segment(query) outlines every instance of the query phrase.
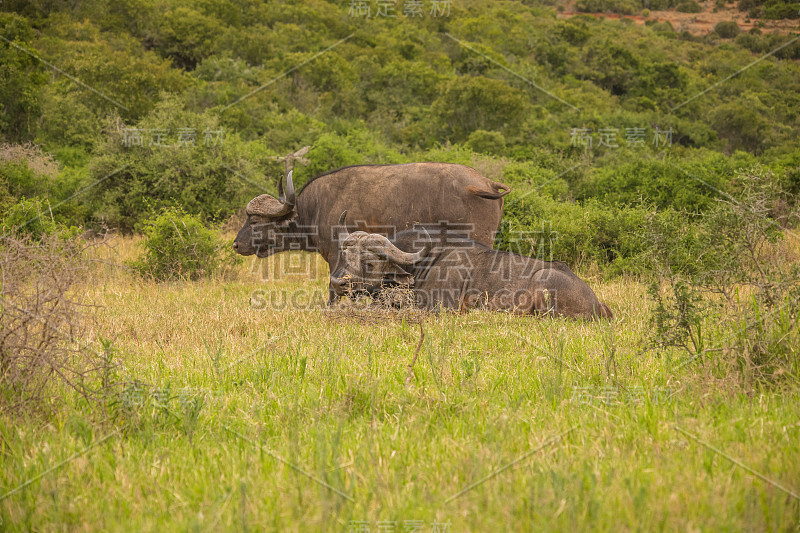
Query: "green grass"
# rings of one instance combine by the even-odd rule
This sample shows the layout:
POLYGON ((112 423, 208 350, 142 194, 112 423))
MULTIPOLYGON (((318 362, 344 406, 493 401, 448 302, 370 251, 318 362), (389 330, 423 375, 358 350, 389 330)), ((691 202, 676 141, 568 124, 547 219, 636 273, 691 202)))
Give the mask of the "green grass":
MULTIPOLYGON (((124 271, 101 265, 83 289, 100 306, 97 325, 85 340, 111 337, 127 392, 99 412, 70 397, 62 414, 52 419, 0 417, 0 494, 11 490, 114 431, 111 438, 0 501, 2 530, 194 530, 347 531, 353 521, 367 521, 374 532, 380 520, 394 522, 397 532, 416 519, 432 532, 434 522, 450 524, 450 531, 688 531, 798 531, 800 502, 678 431, 676 425, 796 493, 800 490, 800 397, 795 386, 764 390, 749 388, 708 361, 687 363, 682 353, 642 350, 650 331, 645 287, 634 281, 589 282, 615 312, 616 320, 602 323, 522 317, 493 313, 421 315, 425 335, 411 382, 406 385, 407 369, 419 341, 418 315, 368 319, 354 310, 327 311, 325 267, 316 281, 297 277, 263 282, 248 272, 249 261, 239 280, 157 284, 141 281, 124 271), (318 298, 309 309, 252 309, 250 299, 255 290, 284 295, 313 289, 318 298), (537 447, 572 428, 568 434, 531 454, 537 447), (453 500, 464 487, 490 477, 453 500)), ((298 265, 314 256, 297 254, 298 265)))

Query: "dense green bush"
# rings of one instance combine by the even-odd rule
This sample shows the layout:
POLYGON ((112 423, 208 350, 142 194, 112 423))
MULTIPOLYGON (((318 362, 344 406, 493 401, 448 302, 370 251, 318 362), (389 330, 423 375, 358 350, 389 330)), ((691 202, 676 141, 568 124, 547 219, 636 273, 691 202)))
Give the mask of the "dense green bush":
POLYGON ((635 0, 578 0, 575 5, 577 10, 587 12, 596 13, 600 13, 604 12, 630 15, 635 13, 641 8, 641 4, 635 0))
POLYGON ((538 257, 544 260, 562 260, 575 269, 595 264, 610 274, 620 274, 624 272, 641 273, 635 260, 647 247, 640 237, 646 218, 652 210, 642 207, 608 207, 593 200, 581 204, 538 196, 534 194, 524 196, 512 194, 507 199, 500 231, 496 240, 496 248, 538 257))
POLYGON ((212 230, 205 227, 199 216, 187 214, 182 208, 174 207, 163 209, 145 222, 142 229, 145 237, 143 242, 144 254, 140 259, 130 264, 139 273, 159 281, 179 279, 196 280, 217 273, 226 261, 232 259, 229 243, 223 240, 212 230))
POLYGON ((643 0, 644 7, 647 7, 652 10, 666 10, 671 8, 675 6, 681 0, 643 0))
POLYGON ((449 83, 443 93, 432 105, 432 113, 440 128, 452 141, 461 142, 466 140, 471 132, 479 129, 506 132, 513 134, 523 118, 527 105, 526 99, 520 91, 497 80, 478 76, 476 77, 459 77, 449 83))
POLYGON ((505 150, 506 144, 506 140, 502 133, 493 131, 476 130, 469 134, 467 143, 471 149, 478 153, 491 154, 501 154, 505 150))
POLYGON ((738 5, 738 10, 749 12, 749 16, 756 18, 785 19, 795 19, 800 18, 800 3, 795 1, 777 0, 739 0, 738 5))
MULTIPOLYGON (((41 108, 40 90, 47 81, 44 66, 29 55, 3 42, 0 46, 0 133, 6 141, 19 142, 31 140, 35 136, 37 118, 41 108)), ((30 49, 30 42, 33 38, 33 30, 26 19, 15 14, 0 12, 0 26, 4 38, 16 42, 18 46, 26 50, 30 49)))
POLYGON ((327 171, 344 166, 362 164, 384 164, 409 162, 409 159, 401 154, 395 149, 381 142, 361 127, 344 134, 331 133, 322 135, 313 146, 306 157, 312 162, 306 167, 298 168, 295 174, 299 176, 298 183, 302 184, 309 178, 327 171))
POLYGON ((723 21, 715 24, 714 30, 719 36, 723 38, 730 39, 735 38, 741 31, 737 23, 733 21, 723 21))
POLYGON ((763 17, 769 19, 795 19, 800 18, 800 4, 797 2, 766 2, 763 11, 763 17))
POLYGON ((593 171, 584 182, 576 185, 577 198, 594 198, 613 205, 651 204, 660 209, 669 209, 698 213, 710 207, 720 191, 726 191, 736 168, 753 163, 754 157, 739 151, 732 158, 709 151, 704 157, 700 156, 690 159, 677 156, 663 159, 635 157, 622 157, 593 171))
MULTIPOLYGON (((764 216, 754 221, 730 220, 730 205, 714 200, 721 197, 716 191, 707 192, 705 211, 700 214, 677 209, 670 205, 658 210, 645 202, 638 206, 611 205, 592 199, 579 203, 557 199, 541 194, 512 193, 507 199, 502 224, 496 242, 498 248, 547 259, 561 260, 576 268, 597 264, 608 276, 626 273, 649 276, 660 271, 652 255, 655 245, 661 252, 658 261, 670 265, 671 272, 693 277, 697 281, 703 276, 712 276, 702 282, 706 284, 722 271, 737 272, 732 263, 743 263, 746 251, 741 233, 754 224, 764 227, 758 230, 772 239, 778 237, 780 225, 798 223, 795 211, 791 211, 791 197, 780 189, 780 178, 762 169, 749 171, 735 170, 726 182, 727 194, 751 203, 743 206, 742 217, 751 208, 763 211, 764 216), (722 247, 720 239, 731 242, 722 247)), ((748 270, 756 269, 755 263, 750 262, 748 270)), ((519 174, 519 169, 507 175, 519 174)))
POLYGON ((130 232, 150 210, 178 203, 190 212, 211 220, 221 221, 246 204, 252 197, 274 189, 274 179, 283 172, 281 163, 269 160, 270 156, 258 143, 244 144, 237 135, 221 127, 213 113, 200 114, 185 110, 177 99, 167 98, 159 104, 153 112, 133 127, 116 122, 109 125, 106 139, 98 147, 90 167, 92 186, 81 197, 89 204, 94 223, 103 223, 130 232))
POLYGON ((170 61, 162 58, 126 33, 104 33, 86 20, 76 20, 64 13, 48 17, 46 34, 36 44, 36 48, 61 70, 80 80, 80 84, 66 76, 55 76, 50 79, 52 86, 47 92, 62 103, 61 115, 68 117, 74 112, 83 120, 87 109, 96 115, 95 124, 101 124, 104 117, 115 114, 128 121, 139 120, 153 109, 163 93, 180 94, 195 82, 180 70, 173 68, 170 61), (70 98, 60 98, 69 93, 70 98))
POLYGON ((76 227, 67 227, 55 219, 51 205, 47 201, 36 197, 27 199, 23 197, 9 208, 5 213, 2 220, 2 226, 3 234, 38 241, 47 236, 57 236, 66 239, 74 237, 80 233, 80 229, 76 227))
POLYGON ((54 160, 52 156, 42 151, 40 147, 29 143, 25 144, 0 144, 0 217, 16 201, 24 197, 43 196, 51 192, 54 187, 57 176, 60 170, 58 162, 54 160))
MULTIPOLYGON (((48 213, 60 224, 80 226, 84 223, 86 216, 75 196, 75 191, 85 186, 85 176, 79 166, 65 168, 49 154, 36 145, 28 144, 8 144, 0 145, 0 218, 18 202, 24 198, 46 200, 48 213)), ((61 152, 66 156, 67 150, 61 152)))
POLYGON ((679 3, 676 7, 676 11, 684 13, 699 13, 702 11, 702 7, 694 0, 687 0, 679 3))

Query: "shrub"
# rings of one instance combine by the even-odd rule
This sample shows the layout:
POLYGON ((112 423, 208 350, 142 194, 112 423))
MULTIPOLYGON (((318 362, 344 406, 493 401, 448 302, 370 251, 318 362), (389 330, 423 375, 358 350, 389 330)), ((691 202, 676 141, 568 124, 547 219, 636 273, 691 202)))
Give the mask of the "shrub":
POLYGON ((762 53, 766 51, 766 45, 764 41, 760 36, 760 29, 758 34, 756 33, 752 32, 745 34, 741 34, 736 37, 735 42, 739 45, 754 53, 762 53))
POLYGON ((797 19, 800 15, 800 11, 796 2, 777 2, 764 6, 763 17, 769 19, 797 19))
POLYGON ((584 20, 568 19, 564 21, 559 21, 556 32, 570 44, 578 46, 583 44, 591 37, 591 31, 584 20))
POLYGON ((85 222, 86 215, 81 209, 76 191, 87 185, 85 172, 81 162, 67 153, 81 150, 69 149, 62 149, 61 153, 69 162, 65 169, 49 154, 36 145, 28 144, 0 144, 0 219, 7 215, 9 209, 24 198, 40 198, 49 204, 46 208, 50 217, 65 223, 80 225, 85 222))
POLYGON ((476 130, 470 134, 467 143, 472 150, 478 153, 493 154, 501 154, 505 150, 506 144, 506 140, 502 133, 494 131, 476 130))
MULTIPOLYGON (((41 62, 27 54, 21 53, 4 42, 0 49, 0 135, 4 139, 10 139, 16 141, 25 141, 34 137, 41 104, 40 90, 48 81, 45 67, 41 62)), ((0 25, 3 29, 3 38, 8 41, 16 41, 26 48, 33 48, 27 43, 34 40, 35 34, 28 20, 14 13, 2 12, 0 16, 0 25)))
MULTIPOLYGON (((179 99, 168 97, 157 105, 155 111, 132 128, 119 122, 110 123, 104 143, 98 147, 89 167, 90 179, 93 184, 82 196, 96 221, 129 233, 150 210, 180 204, 189 212, 201 215, 206 220, 223 221, 256 195, 267 192, 268 182, 264 178, 264 168, 269 166, 268 155, 261 146, 244 144, 238 136, 222 128, 214 114, 186 111, 179 99)), ((283 166, 273 161, 275 169, 283 166)))
POLYGON ((590 174, 588 179, 577 187, 576 195, 578 199, 593 197, 608 203, 619 205, 651 204, 660 209, 672 208, 678 211, 698 213, 706 209, 712 204, 717 190, 726 190, 730 179, 737 167, 751 164, 754 158, 747 153, 737 152, 730 158, 714 152, 697 153, 694 158, 640 159, 619 157, 616 164, 598 168, 590 174))
POLYGON ((763 3, 763 0, 739 0, 737 6, 739 11, 743 12, 750 11, 755 8, 759 6, 763 3))
POLYGON ((576 10, 584 12, 604 12, 624 14, 632 14, 636 12, 640 4, 631 0, 579 0, 576 3, 576 10))
POLYGON ((741 31, 738 25, 733 21, 722 21, 715 25, 714 30, 721 38, 730 39, 735 38, 741 31))
POLYGON ((228 257, 233 257, 230 252, 224 252, 229 248, 214 231, 205 227, 199 216, 188 214, 180 207, 165 208, 145 222, 144 232, 145 238, 143 243, 144 253, 143 257, 131 263, 132 268, 141 274, 159 281, 180 279, 195 280, 211 275, 220 270, 228 257))
POLYGON ((645 6, 652 10, 666 10, 671 8, 675 6, 678 2, 677 0, 650 0, 644 3, 645 6))
POLYGON ((12 204, 21 198, 47 194, 51 191, 56 177, 59 172, 59 165, 50 155, 42 151, 40 147, 29 143, 24 144, 0 144, 0 217, 4 214, 12 204))
POLYGON ((595 201, 589 201, 582 205, 576 203, 559 201, 532 194, 522 198, 513 192, 506 200, 503 220, 495 244, 500 249, 537 257, 544 260, 557 260, 565 262, 574 268, 596 265, 610 274, 620 274, 624 272, 638 272, 634 259, 646 249, 639 237, 649 211, 645 208, 605 206, 595 201))
POLYGON ((56 221, 49 202, 36 197, 29 199, 22 198, 18 203, 11 206, 6 212, 2 222, 3 233, 7 235, 13 235, 19 238, 27 238, 33 241, 40 241, 46 236, 55 236, 66 240, 75 236, 81 231, 76 227, 68 227, 56 221))
POLYGON ((797 224, 798 211, 786 209, 788 196, 773 173, 758 168, 738 172, 732 182, 731 193, 701 217, 690 233, 681 219, 655 220, 648 227, 650 247, 644 257, 650 258, 650 268, 662 278, 651 287, 651 295, 655 301, 653 340, 660 347, 677 346, 686 351, 692 360, 707 361, 712 353, 721 354, 711 361, 718 370, 738 370, 741 382, 749 388, 755 383, 771 385, 781 381, 796 382, 800 377, 800 364, 794 348, 798 341, 798 297, 800 293, 800 267, 782 257, 777 244, 783 237, 782 227, 797 224), (708 349, 705 344, 708 334, 706 330, 722 328, 723 345, 708 349))
POLYGON ((343 135, 332 133, 327 133, 320 136, 306 156, 311 161, 308 166, 297 169, 294 174, 298 177, 296 185, 305 182, 308 178, 324 172, 344 166, 360 164, 378 164, 401 163, 407 162, 407 158, 392 147, 386 145, 363 129, 354 129, 343 135))
POLYGON ((528 103, 527 99, 520 90, 512 87, 501 81, 481 76, 469 77, 457 77, 449 83, 443 93, 433 104, 431 108, 432 117, 437 121, 443 131, 452 142, 461 142, 467 139, 470 133, 479 129, 501 131, 508 134, 515 132, 525 114, 528 103))
POLYGON ((776 129, 774 121, 770 120, 770 108, 762 102, 758 96, 753 94, 745 94, 737 99, 717 106, 709 115, 709 122, 718 133, 719 137, 728 142, 728 150, 745 150, 759 154, 776 142, 776 129))
POLYGON ((57 175, 59 171, 59 163, 53 159, 52 155, 45 152, 38 146, 32 143, 26 143, 24 144, 4 144, 0 145, 0 162, 5 164, 10 163, 25 164, 30 172, 36 175, 48 179, 54 179, 57 175))
POLYGON ((47 235, 38 242, 2 234, 0 238, 0 275, 3 279, 0 310, 0 411, 28 413, 56 407, 68 397, 63 390, 74 391, 87 400, 97 400, 99 394, 110 386, 111 361, 107 353, 97 353, 79 340, 87 326, 86 304, 74 285, 86 275, 80 242, 47 235))
POLYGON ((660 33, 671 34, 675 34, 675 29, 669 21, 662 22, 658 22, 651 25, 651 29, 655 32, 660 33))
POLYGON ((676 11, 684 13, 699 13, 702 11, 702 7, 694 0, 687 0, 679 3, 676 7, 676 11))

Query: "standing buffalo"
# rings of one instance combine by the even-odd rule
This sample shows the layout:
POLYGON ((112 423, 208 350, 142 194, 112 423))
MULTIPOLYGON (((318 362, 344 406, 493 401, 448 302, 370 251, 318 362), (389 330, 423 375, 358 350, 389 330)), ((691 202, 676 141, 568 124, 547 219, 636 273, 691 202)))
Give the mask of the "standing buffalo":
POLYGON ((338 245, 335 227, 340 213, 348 209, 355 228, 373 233, 384 233, 391 237, 395 232, 411 228, 416 223, 449 223, 466 229, 472 239, 491 246, 502 216, 504 196, 510 191, 509 187, 484 177, 472 168, 461 165, 441 163, 413 163, 398 165, 365 165, 345 167, 314 177, 296 196, 289 171, 284 196, 281 185, 278 199, 266 194, 253 198, 246 207, 247 220, 232 245, 239 254, 263 257, 285 250, 306 250, 319 252, 332 269, 338 254, 338 245))
POLYGON ((449 308, 462 310, 479 307, 528 314, 548 314, 578 318, 613 318, 611 310, 599 300, 590 287, 573 273, 566 264, 556 261, 543 261, 535 258, 494 250, 480 243, 467 239, 444 246, 431 240, 427 231, 413 230, 399 232, 392 241, 381 235, 358 231, 340 236, 341 250, 337 265, 331 274, 330 287, 337 297, 360 293, 375 296, 388 287, 396 285, 411 287, 416 306, 424 308, 449 308), (421 245, 422 249, 413 253, 405 252, 421 245))

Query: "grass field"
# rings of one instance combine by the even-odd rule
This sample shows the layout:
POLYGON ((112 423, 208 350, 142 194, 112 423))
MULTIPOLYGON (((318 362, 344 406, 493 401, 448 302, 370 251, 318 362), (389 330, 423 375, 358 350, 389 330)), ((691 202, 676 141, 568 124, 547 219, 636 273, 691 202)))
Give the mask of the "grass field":
MULTIPOLYGON (((645 287, 634 280, 587 281, 617 315, 612 322, 583 322, 483 312, 464 314, 375 314, 352 307, 325 309, 326 267, 314 255, 283 255, 260 263, 315 264, 320 272, 312 281, 302 274, 264 282, 246 260, 237 279, 161 284, 141 281, 125 270, 101 262, 79 290, 100 307, 85 340, 97 345, 98 335, 111 340, 123 390, 99 412, 70 397, 62 415, 50 419, 0 417, 0 530, 223 531, 800 531, 800 395, 795 385, 763 390, 745 385, 720 356, 689 361, 683 352, 645 349, 651 332, 645 287), (419 355, 408 383, 408 366, 419 345, 419 355)), ((104 258, 119 263, 136 253, 132 240, 123 240, 104 258)))

